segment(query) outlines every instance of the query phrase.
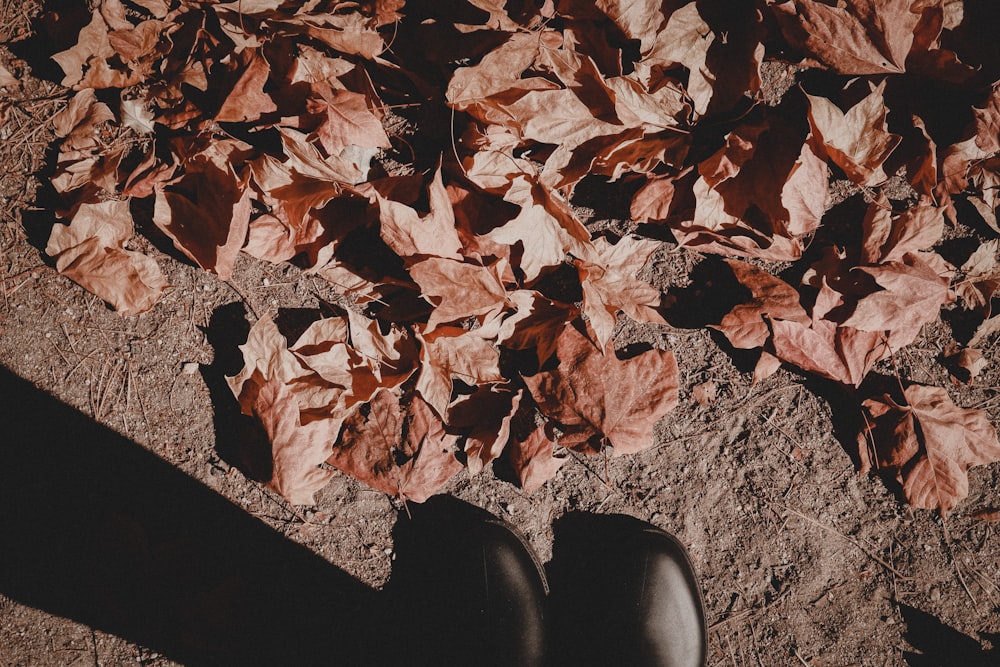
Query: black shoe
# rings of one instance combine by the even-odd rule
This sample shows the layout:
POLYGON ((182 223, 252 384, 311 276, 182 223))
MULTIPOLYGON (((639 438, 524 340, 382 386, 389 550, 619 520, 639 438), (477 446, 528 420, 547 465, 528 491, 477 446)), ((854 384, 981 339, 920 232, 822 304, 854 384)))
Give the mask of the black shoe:
POLYGON ((559 664, 694 667, 706 664, 707 655, 707 633, 701 593, 692 564, 683 546, 669 534, 645 522, 623 515, 605 516, 575 513, 561 518, 555 525, 555 554, 549 570, 553 591, 551 600, 555 632, 552 654, 560 658, 559 664))
POLYGON ((543 665, 546 651, 546 598, 548 590, 543 570, 533 551, 514 528, 486 511, 444 495, 410 507, 412 518, 401 516, 394 531, 396 558, 387 591, 396 598, 398 613, 392 624, 402 629, 401 664, 454 665, 543 665))

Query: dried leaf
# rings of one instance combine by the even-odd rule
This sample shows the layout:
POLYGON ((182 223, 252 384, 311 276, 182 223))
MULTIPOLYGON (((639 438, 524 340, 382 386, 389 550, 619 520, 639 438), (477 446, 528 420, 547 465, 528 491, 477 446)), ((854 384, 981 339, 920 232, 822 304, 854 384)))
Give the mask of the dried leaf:
POLYGON ((792 261, 801 256, 804 237, 817 229, 824 211, 828 181, 827 167, 806 142, 787 127, 764 122, 739 126, 727 138, 726 145, 699 166, 699 176, 693 185, 695 208, 693 218, 670 222, 671 229, 680 244, 704 251, 755 257, 775 261, 792 261))
POLYGON ((470 395, 461 397, 449 406, 447 423, 450 429, 467 432, 464 448, 470 475, 479 474, 485 466, 502 454, 510 439, 511 421, 519 407, 523 393, 520 389, 516 392, 492 386, 486 386, 478 389, 470 395))
POLYGON ((411 276, 420 287, 422 295, 435 307, 427 323, 428 330, 433 330, 438 324, 455 322, 472 317, 484 316, 502 307, 506 301, 506 294, 501 277, 504 266, 499 262, 487 267, 467 262, 459 262, 449 259, 431 257, 413 264, 409 269, 411 276))
POLYGON ((871 93, 844 113, 827 98, 807 95, 809 102, 809 120, 815 139, 832 161, 842 169, 852 181, 859 185, 873 186, 884 183, 888 178, 881 166, 900 141, 901 136, 887 132, 885 118, 887 110, 883 97, 886 81, 876 86, 872 86, 871 93))
POLYGON ((948 286, 952 273, 946 268, 939 265, 944 262, 935 254, 906 253, 900 261, 887 263, 877 267, 858 267, 855 271, 869 275, 884 289, 865 296, 859 300, 852 314, 843 324, 863 331, 895 331, 898 337, 908 339, 898 345, 911 343, 922 325, 936 319, 942 306, 953 301, 948 286))
POLYGON ((462 469, 462 465, 455 456, 457 436, 446 434, 442 424, 427 404, 417 395, 403 403, 396 392, 382 390, 367 404, 358 408, 345 420, 341 434, 328 463, 371 487, 406 500, 421 502, 437 491, 445 482, 462 469))
POLYGON ((555 444, 546 434, 544 426, 539 426, 528 436, 523 440, 512 441, 508 449, 508 457, 514 471, 518 476, 521 486, 526 493, 532 493, 537 490, 553 477, 566 460, 566 457, 553 457, 553 448, 555 444))
POLYGON ((319 467, 330 454, 341 425, 341 419, 325 418, 308 421, 303 421, 303 414, 293 392, 276 376, 263 383, 253 400, 253 414, 260 418, 272 446, 273 475, 267 484, 292 504, 309 505, 316 503, 314 494, 326 484, 332 475, 332 471, 319 467))
POLYGON ((795 47, 800 49, 837 73, 851 75, 898 73, 903 72, 907 56, 910 52, 915 31, 920 15, 912 10, 913 0, 844 0, 833 5, 821 0, 767 0, 777 19, 787 40, 795 47))
POLYGON ((0 88, 7 88, 13 90, 20 87, 20 83, 18 79, 14 77, 10 71, 1 64, 0 65, 0 88))
POLYGON ((66 109, 62 110, 52 118, 53 128, 57 136, 64 138, 62 149, 71 151, 96 147, 99 141, 97 125, 103 122, 115 120, 114 114, 106 104, 97 101, 95 91, 89 87, 76 93, 70 101, 66 109))
POLYGON ((785 320, 806 324, 810 321, 806 312, 800 304, 798 292, 785 282, 750 264, 736 260, 726 260, 738 282, 750 291, 752 299, 734 307, 715 328, 722 332, 735 348, 750 349, 762 347, 770 336, 768 321, 785 320))
POLYGON ((457 260, 463 259, 460 251, 462 245, 455 228, 455 216, 447 191, 443 185, 439 167, 428 189, 430 212, 425 216, 421 216, 411 207, 377 195, 382 238, 391 249, 402 257, 427 256, 457 260))
POLYGON ((505 379, 499 370, 499 351, 493 341, 482 336, 478 330, 470 331, 456 327, 440 326, 433 331, 417 334, 421 345, 420 357, 421 363, 420 372, 415 389, 429 406, 433 408, 442 419, 447 416, 447 408, 452 398, 453 380, 457 379, 474 386, 489 383, 503 383, 505 379))
POLYGON ((944 360, 950 371, 953 383, 968 383, 987 367, 988 363, 981 350, 973 348, 962 348, 952 345, 944 350, 944 360))
POLYGON ((656 310, 660 305, 662 295, 660 291, 635 276, 659 247, 660 243, 628 235, 613 245, 603 238, 598 238, 593 241, 594 254, 575 261, 580 277, 583 293, 583 311, 595 333, 598 346, 604 349, 611 338, 619 310, 635 321, 665 324, 662 316, 656 310))
POLYGON ((141 253, 125 249, 125 243, 134 236, 133 221, 127 200, 111 200, 96 204, 86 203, 80 205, 68 226, 56 225, 53 229, 45 252, 56 259, 56 266, 59 271, 106 301, 117 311, 125 315, 138 314, 149 310, 161 296, 168 284, 157 263, 151 258, 141 253))
POLYGON ((166 187, 157 189, 153 218, 153 222, 172 239, 177 247, 202 268, 217 273, 222 280, 229 280, 236 257, 246 240, 252 204, 246 182, 236 174, 233 163, 245 149, 242 143, 235 140, 218 140, 203 151, 192 156, 185 165, 185 175, 175 179, 166 187))
POLYGON ((863 473, 873 469, 897 478, 902 484, 905 498, 913 506, 925 509, 937 509, 946 515, 968 495, 968 471, 972 466, 989 464, 1000 460, 1000 443, 987 415, 983 411, 960 408, 953 403, 944 389, 920 385, 910 385, 904 389, 905 403, 898 404, 888 396, 864 401, 867 426, 858 439, 863 473))
POLYGON ((672 352, 653 349, 627 360, 620 360, 612 352, 604 353, 573 326, 567 325, 559 337, 557 344, 558 367, 552 371, 543 372, 523 379, 542 411, 561 425, 585 434, 602 436, 614 446, 616 454, 635 453, 652 445, 653 428, 658 420, 677 405, 678 397, 677 365, 672 352))
POLYGON ((1000 240, 994 239, 984 243, 972 254, 960 269, 966 278, 955 283, 953 287, 967 309, 975 310, 982 313, 988 317, 992 311, 991 302, 995 295, 1000 293, 1000 264, 998 260, 1000 256, 1000 240))

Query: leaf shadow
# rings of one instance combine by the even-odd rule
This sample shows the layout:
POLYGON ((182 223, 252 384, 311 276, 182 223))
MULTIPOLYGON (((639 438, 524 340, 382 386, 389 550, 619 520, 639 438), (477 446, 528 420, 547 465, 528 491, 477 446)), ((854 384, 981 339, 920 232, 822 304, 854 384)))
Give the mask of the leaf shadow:
POLYGON ((965 667, 988 667, 1000 664, 1000 634, 980 633, 980 636, 991 641, 995 648, 988 650, 984 649, 980 641, 945 624, 938 618, 929 613, 905 604, 900 604, 899 608, 907 627, 904 637, 917 652, 904 652, 904 658, 908 667, 947 667, 953 665, 961 665, 965 667))
POLYGON ((215 308, 206 327, 199 327, 213 351, 213 360, 211 364, 201 366, 200 371, 210 395, 213 411, 216 453, 222 461, 238 469, 251 479, 262 482, 270 479, 273 471, 270 445, 263 428, 258 420, 242 413, 225 378, 236 374, 243 368, 244 362, 238 346, 246 343, 250 328, 243 303, 235 302, 215 308))

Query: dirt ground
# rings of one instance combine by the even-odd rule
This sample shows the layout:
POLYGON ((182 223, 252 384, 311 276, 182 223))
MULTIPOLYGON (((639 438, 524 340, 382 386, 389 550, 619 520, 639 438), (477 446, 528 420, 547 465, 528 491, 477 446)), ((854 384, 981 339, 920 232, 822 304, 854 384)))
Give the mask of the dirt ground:
MULTIPOLYGON (((675 351, 681 372, 680 406, 660 422, 655 446, 635 457, 571 459, 551 482, 530 496, 487 470, 475 478, 457 476, 446 492, 500 515, 522 530, 545 562, 552 558, 554 521, 571 511, 630 514, 668 530, 688 546, 701 578, 710 632, 711 665, 1000 665, 1000 541, 996 524, 970 518, 977 510, 1000 507, 1000 464, 972 470, 970 496, 947 518, 906 507, 882 479, 857 474, 851 402, 821 384, 785 369, 753 387, 748 361, 721 347, 723 341, 704 328, 690 328, 682 306, 698 299, 688 282, 695 267, 713 270, 706 258, 666 243, 647 265, 650 281, 677 299, 671 326, 619 326, 618 344, 642 342, 675 351), (702 405, 694 396, 698 386, 715 397, 702 405)), ((4 515, 24 512, 46 525, 0 532, 0 562, 9 569, 19 554, 38 554, 76 578, 92 575, 73 570, 72 555, 86 548, 114 559, 131 547, 121 526, 110 532, 71 531, 41 549, 27 543, 33 531, 61 525, 61 513, 88 506, 91 493, 142 509, 157 474, 197 501, 193 511, 179 504, 176 515, 215 545, 203 517, 226 517, 278 554, 287 547, 319 574, 340 571, 369 591, 381 588, 389 579, 394 557, 393 528, 403 509, 390 499, 338 474, 321 493, 316 507, 292 507, 251 478, 237 452, 261 433, 239 411, 222 378, 239 370, 238 346, 256 317, 271 312, 305 316, 336 296, 329 287, 293 268, 242 258, 227 283, 181 260, 151 233, 137 240, 163 266, 172 288, 150 314, 124 318, 54 270, 42 250, 54 217, 37 198, 52 134, 47 122, 66 100, 57 85, 34 78, 11 44, 28 36, 34 2, 10 0, 0 6, 0 63, 23 79, 23 89, 0 94, 0 365, 109 431, 105 438, 156 457, 137 467, 80 450, 89 440, 65 442, 74 469, 53 458, 29 472, 52 502, 40 513, 18 467, 0 469, 4 515), (185 474, 174 480, 160 462, 185 474)), ((0 665, 174 665, 193 653, 176 650, 169 627, 145 633, 141 615, 161 613, 141 582, 122 586, 139 621, 128 623, 95 611, 86 599, 59 605, 60 593, 45 594, 44 567, 0 573, 0 665)), ((949 387, 956 404, 984 410, 1000 425, 1000 373, 992 337, 983 350, 990 364, 970 386, 953 386, 938 358, 954 337, 953 323, 937 322, 895 360, 901 377, 949 387)), ((576 203, 592 210, 592 225, 622 225, 622 196, 614 184, 585 190, 576 203)), ((219 587, 194 547, 176 585, 213 591, 219 587)), ((148 521, 132 509, 148 558, 163 557, 154 531, 170 519, 148 521)), ((0 439, 6 453, 34 446, 30 438, 0 439)), ((173 511, 168 494, 156 515, 173 511)), ((0 526, 23 526, 9 515, 0 526)), ((890 379, 895 370, 888 364, 879 370, 890 379)), ((344 660, 331 650, 330 664, 344 660)), ((209 644, 219 631, 202 634, 209 644)))

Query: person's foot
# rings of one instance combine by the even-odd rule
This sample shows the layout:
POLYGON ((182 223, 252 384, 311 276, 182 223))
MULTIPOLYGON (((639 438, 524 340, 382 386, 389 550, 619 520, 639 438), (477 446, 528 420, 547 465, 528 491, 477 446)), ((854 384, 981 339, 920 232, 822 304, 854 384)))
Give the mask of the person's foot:
POLYGON ((406 633, 408 646, 400 653, 406 664, 474 665, 543 665, 546 658, 546 580, 536 555, 513 527, 488 512, 448 496, 438 496, 421 505, 410 505, 412 518, 401 516, 394 532, 397 558, 388 588, 396 593, 404 613, 397 622, 405 623, 412 632, 406 633))
POLYGON ((643 521, 623 515, 594 515, 579 513, 568 515, 556 523, 555 553, 549 570, 553 585, 552 605, 556 629, 556 641, 552 652, 575 664, 598 665, 658 665, 682 667, 705 665, 707 657, 707 633, 700 588, 691 562, 683 546, 671 535, 643 521))

